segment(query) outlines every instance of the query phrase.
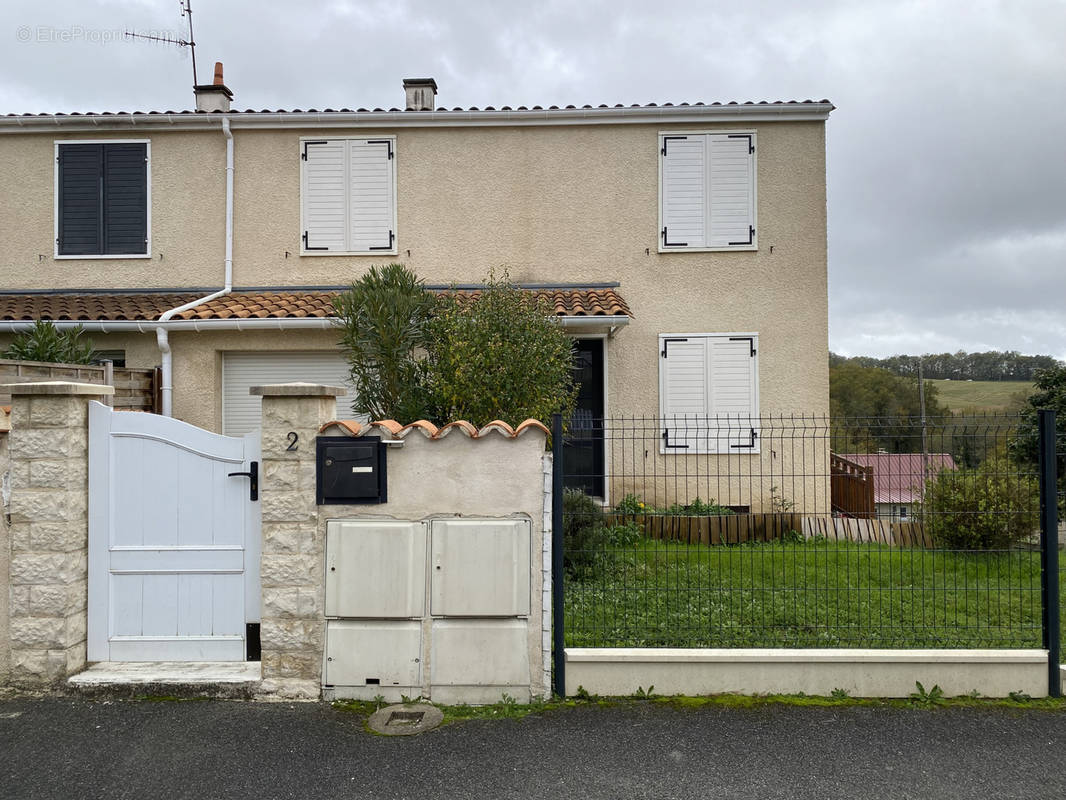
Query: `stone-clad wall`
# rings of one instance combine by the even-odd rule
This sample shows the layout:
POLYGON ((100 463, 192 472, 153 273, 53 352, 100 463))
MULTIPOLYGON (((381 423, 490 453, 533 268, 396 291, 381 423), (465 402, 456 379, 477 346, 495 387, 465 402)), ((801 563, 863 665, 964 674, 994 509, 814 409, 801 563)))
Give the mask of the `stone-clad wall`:
POLYGON ((10 560, 10 544, 8 520, 9 480, 8 435, 6 421, 6 413, 0 408, 0 685, 4 685, 8 680, 10 669, 10 644, 9 607, 10 593, 8 583, 10 560))
POLYGON ((22 384, 13 388, 12 427, 8 444, 10 463, 10 604, 11 682, 22 686, 55 684, 83 667, 86 660, 87 559, 87 421, 88 401, 113 392, 112 387, 56 382, 22 384))
POLYGON ((334 418, 336 397, 346 390, 323 386, 287 385, 254 389, 263 396, 261 508, 262 518, 262 606, 261 629, 263 692, 298 697, 319 697, 321 689, 322 652, 324 643, 324 532, 318 525, 315 479, 315 442, 320 426, 334 418), (297 433, 296 450, 290 450, 289 432, 297 433))

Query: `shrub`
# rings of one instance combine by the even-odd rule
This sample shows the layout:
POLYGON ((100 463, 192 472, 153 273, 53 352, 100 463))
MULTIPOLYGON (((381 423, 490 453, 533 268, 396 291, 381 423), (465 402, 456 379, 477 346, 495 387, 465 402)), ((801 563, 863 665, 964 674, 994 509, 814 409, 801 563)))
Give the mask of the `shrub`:
POLYGON ((572 380, 572 343, 548 307, 533 302, 521 290, 491 275, 476 301, 461 299, 453 295, 443 295, 428 329, 430 335, 428 385, 437 414, 441 420, 466 419, 479 427, 497 418, 515 425, 529 417, 548 423, 553 412, 570 418, 577 392, 572 380))
POLYGON ((91 340, 80 340, 84 329, 80 326, 59 330, 51 321, 37 320, 30 331, 16 335, 7 350, 3 354, 5 358, 20 360, 72 364, 91 364, 95 355, 91 340))
POLYGON ((563 508, 564 568, 569 575, 576 576, 589 572, 597 566, 608 539, 605 514, 597 501, 580 490, 566 488, 564 492, 563 508))
POLYGON ((404 423, 424 418, 440 424, 463 418, 480 427, 498 418, 515 425, 531 417, 547 423, 555 411, 569 418, 577 392, 572 380, 571 341, 547 307, 531 302, 528 294, 490 275, 487 287, 474 299, 448 294, 438 297, 427 291, 419 278, 400 263, 374 268, 334 300, 356 397, 352 409, 376 419, 392 418, 404 423))
POLYGON ((955 471, 944 470, 926 482, 921 519, 936 545, 957 549, 1003 549, 1015 543, 1029 539, 1037 529, 1039 518, 1039 497, 1037 480, 1025 474, 1020 474, 1017 464, 1002 456, 993 456, 982 463, 978 468, 955 471))
POLYGON ((633 515, 645 512, 645 505, 638 494, 632 493, 628 493, 623 498, 615 507, 615 511, 619 514, 626 515, 633 515))
POLYGON ((345 292, 334 299, 334 305, 343 331, 341 342, 350 365, 350 377, 354 392, 353 411, 369 415, 373 419, 395 419, 403 423, 432 416, 426 392, 425 361, 417 352, 427 346, 427 327, 435 302, 433 295, 426 291, 420 279, 402 264, 394 263, 381 268, 373 267, 345 292))
POLYGON ((708 502, 704 502, 701 498, 697 496, 687 505, 674 504, 666 508, 663 513, 674 516, 714 516, 729 515, 734 513, 731 509, 718 505, 713 498, 708 502))

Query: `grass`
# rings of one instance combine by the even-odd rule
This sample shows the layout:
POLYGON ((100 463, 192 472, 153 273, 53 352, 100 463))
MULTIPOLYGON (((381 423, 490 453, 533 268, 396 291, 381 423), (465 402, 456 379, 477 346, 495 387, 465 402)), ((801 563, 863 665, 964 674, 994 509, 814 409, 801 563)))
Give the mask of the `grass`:
MULTIPOLYGON (((728 694, 696 697, 688 696, 660 696, 647 693, 626 697, 601 697, 582 692, 576 697, 564 699, 536 700, 526 705, 505 701, 496 704, 480 706, 455 706, 437 705, 444 713, 443 725, 477 720, 520 719, 527 716, 578 708, 614 709, 653 706, 670 708, 680 711, 711 709, 757 709, 782 705, 798 707, 869 707, 935 709, 959 707, 1023 709, 1051 711, 1066 711, 1066 698, 1030 698, 1021 694, 1006 698, 953 697, 949 698, 937 697, 935 702, 927 701, 932 689, 924 694, 917 692, 908 699, 853 698, 838 692, 831 696, 816 696, 801 694, 748 695, 728 694)), ((357 714, 366 720, 379 707, 378 703, 363 701, 335 701, 332 706, 338 711, 357 714)))
POLYGON ((566 644, 570 647, 840 647, 915 648, 1039 647, 1041 640, 1040 560, 1038 552, 1023 550, 975 553, 902 548, 847 542, 761 543, 732 546, 707 546, 643 539, 636 546, 600 553, 597 568, 565 583, 566 644))
POLYGON ((938 401, 954 413, 969 412, 975 413, 1006 412, 1016 406, 1019 397, 1023 399, 1033 392, 1033 383, 1026 381, 974 381, 930 380, 936 386, 938 401))

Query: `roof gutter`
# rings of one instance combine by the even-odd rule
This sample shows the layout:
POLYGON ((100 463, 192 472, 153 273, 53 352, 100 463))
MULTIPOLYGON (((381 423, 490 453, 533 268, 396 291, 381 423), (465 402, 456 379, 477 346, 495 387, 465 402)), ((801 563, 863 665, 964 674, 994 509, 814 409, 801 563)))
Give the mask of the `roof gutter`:
POLYGON ((178 314, 232 292, 233 279, 232 274, 233 216, 234 195, 233 190, 234 158, 233 138, 228 117, 223 116, 221 122, 221 130, 226 139, 225 242, 224 277, 224 287, 220 290, 193 301, 171 309, 161 315, 156 329, 157 343, 161 353, 161 411, 163 416, 172 417, 173 376, 172 353, 168 338, 169 322, 178 314))
MULTIPOLYGON (((751 104, 647 106, 628 107, 485 110, 480 109, 412 112, 395 110, 359 111, 287 111, 233 112, 227 115, 235 128, 388 128, 528 126, 591 124, 659 124, 704 122, 825 121, 835 107, 830 102, 781 102, 751 104)), ((183 113, 163 112, 117 113, 0 116, 0 132, 20 133, 46 131, 53 132, 62 128, 86 130, 126 129, 133 127, 184 130, 213 128, 218 120, 218 112, 183 113)))
MULTIPOLYGON (((65 320, 53 321, 54 326, 60 330, 78 327, 89 333, 112 334, 150 334, 160 330, 186 332, 288 330, 318 330, 333 328, 337 321, 331 317, 311 317, 307 318, 267 318, 168 320, 115 321, 101 320, 65 320)), ((35 321, 20 320, 16 321, 0 321, 0 333, 23 333, 32 329, 35 321)), ((223 292, 219 292, 186 305, 191 307, 212 297, 222 296, 223 292)), ((172 310, 178 313, 187 307, 183 306, 172 310)))
MULTIPOLYGON (((164 329, 169 332, 259 331, 274 330, 326 330, 336 326, 338 320, 334 317, 286 317, 282 318, 263 318, 152 320, 57 320, 52 323, 60 330, 80 327, 88 333, 113 334, 148 334, 164 329)), ((609 328, 612 333, 630 322, 630 317, 619 315, 601 316, 566 316, 558 317, 561 326, 568 331, 576 332, 609 328)), ((0 321, 0 333, 23 333, 31 330, 35 324, 33 320, 0 321)), ((171 310, 177 313, 203 302, 205 298, 171 310)), ((223 296, 222 290, 207 297, 223 296)))

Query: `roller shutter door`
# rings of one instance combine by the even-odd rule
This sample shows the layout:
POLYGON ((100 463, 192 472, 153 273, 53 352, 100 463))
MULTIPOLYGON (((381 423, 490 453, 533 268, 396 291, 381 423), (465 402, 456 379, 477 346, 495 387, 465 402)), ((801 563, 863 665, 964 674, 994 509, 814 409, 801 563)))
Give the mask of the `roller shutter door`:
MULTIPOLYGON (((223 354, 223 434, 231 436, 240 436, 259 428, 261 420, 261 397, 249 395, 249 388, 258 385, 295 382, 306 382, 347 387, 348 365, 340 352, 320 351, 301 352, 228 352, 223 354)), ((351 396, 337 397, 336 419, 352 419, 356 417, 351 410, 351 396)))

